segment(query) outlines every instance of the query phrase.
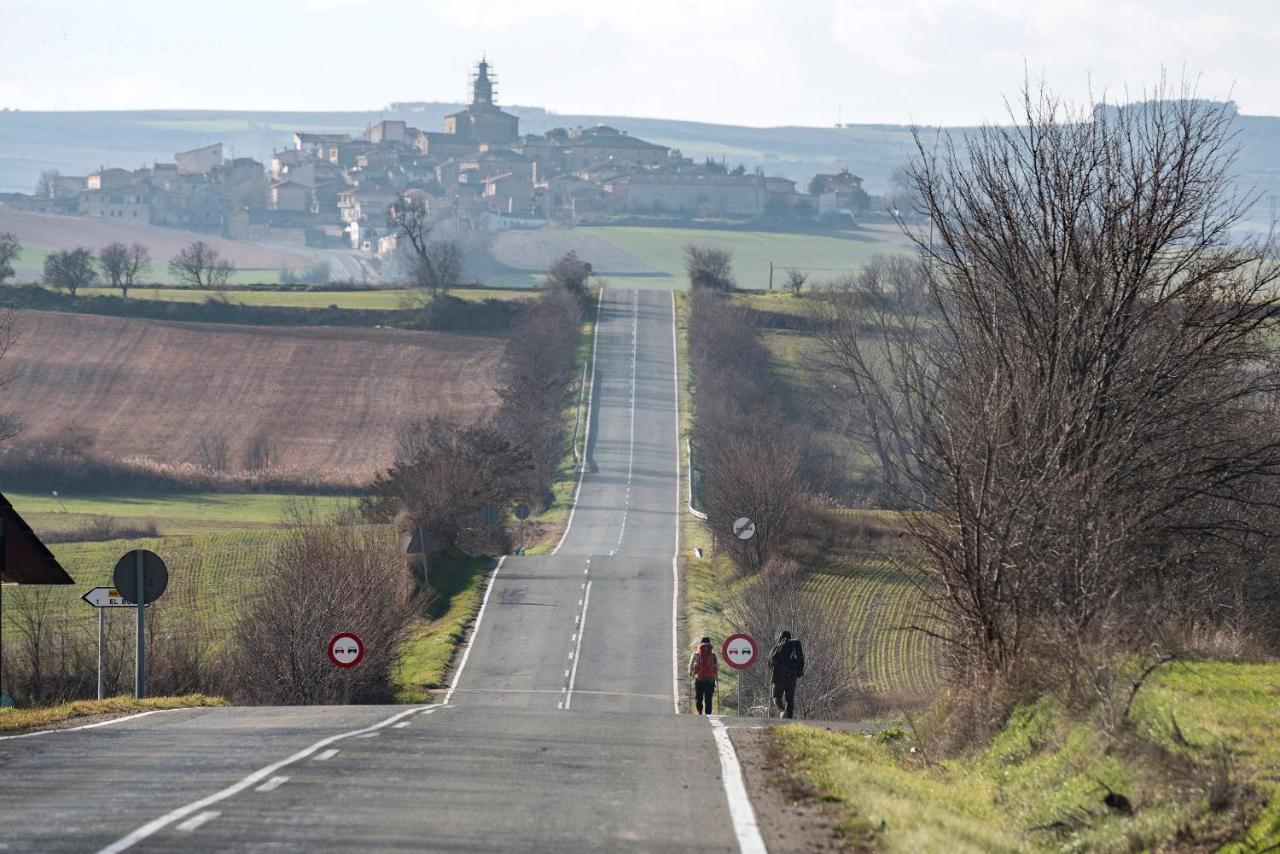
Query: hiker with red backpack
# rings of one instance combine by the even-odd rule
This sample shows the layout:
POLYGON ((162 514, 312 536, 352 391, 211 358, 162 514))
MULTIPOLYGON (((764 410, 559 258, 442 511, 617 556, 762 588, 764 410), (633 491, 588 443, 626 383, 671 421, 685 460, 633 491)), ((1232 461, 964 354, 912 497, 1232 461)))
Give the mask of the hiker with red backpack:
POLYGON ((712 714, 712 700, 718 675, 718 661, 709 637, 703 636, 689 663, 689 674, 694 679, 696 708, 698 714, 712 714))
POLYGON ((768 660, 768 665, 770 670, 774 702, 779 710, 779 717, 794 718, 796 683, 804 675, 804 655, 802 645, 798 639, 792 639, 790 631, 782 631, 777 644, 773 649, 768 660))

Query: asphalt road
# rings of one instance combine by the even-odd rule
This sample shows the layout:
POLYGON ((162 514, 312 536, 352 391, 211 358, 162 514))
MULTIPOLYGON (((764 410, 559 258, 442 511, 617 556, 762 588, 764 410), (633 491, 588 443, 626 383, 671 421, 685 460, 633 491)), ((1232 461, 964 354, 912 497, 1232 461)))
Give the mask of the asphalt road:
POLYGON ((676 715, 674 630, 679 493, 673 302, 669 293, 606 289, 600 310, 586 468, 570 525, 554 555, 506 558, 501 564, 445 705, 409 707, 318 707, 201 709, 156 713, 90 729, 0 740, 0 850, 69 851, 373 850, 512 851, 763 851, 724 728, 692 715, 676 715))

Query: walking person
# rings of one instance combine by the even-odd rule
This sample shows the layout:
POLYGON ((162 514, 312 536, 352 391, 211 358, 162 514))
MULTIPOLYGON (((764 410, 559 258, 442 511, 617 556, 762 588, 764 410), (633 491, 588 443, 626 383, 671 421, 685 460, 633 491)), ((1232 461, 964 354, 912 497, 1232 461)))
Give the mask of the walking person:
POLYGON ((798 679, 804 675, 804 655, 802 646, 799 640, 793 639, 789 631, 782 631, 778 642, 773 649, 768 660, 773 692, 773 700, 779 711, 779 716, 785 718, 794 718, 795 696, 798 679))
POLYGON ((712 714, 712 701, 718 675, 718 661, 709 637, 703 636, 689 663, 689 674, 694 680, 696 709, 698 714, 712 714))

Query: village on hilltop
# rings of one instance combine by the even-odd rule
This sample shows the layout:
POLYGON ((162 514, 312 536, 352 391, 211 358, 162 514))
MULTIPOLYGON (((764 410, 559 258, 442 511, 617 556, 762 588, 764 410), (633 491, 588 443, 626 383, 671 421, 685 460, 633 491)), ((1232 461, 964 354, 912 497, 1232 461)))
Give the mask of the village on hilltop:
POLYGON ((540 135, 519 133, 519 118, 499 108, 495 99, 495 79, 488 61, 481 59, 472 78, 472 102, 464 109, 446 117, 442 131, 423 131, 400 120, 385 120, 369 126, 360 137, 335 133, 295 132, 292 147, 274 153, 269 165, 248 157, 225 158, 221 142, 174 155, 174 161, 139 169, 105 168, 83 177, 45 173, 34 194, 0 194, 0 206, 173 227, 251 241, 355 249, 385 258, 396 250, 396 235, 386 216, 391 204, 404 197, 420 198, 432 216, 452 220, 460 228, 535 228, 552 223, 581 224, 629 218, 704 218, 851 223, 872 207, 859 176, 847 170, 814 176, 804 193, 794 181, 708 159, 698 163, 673 148, 636 138, 609 126, 557 128, 540 135))

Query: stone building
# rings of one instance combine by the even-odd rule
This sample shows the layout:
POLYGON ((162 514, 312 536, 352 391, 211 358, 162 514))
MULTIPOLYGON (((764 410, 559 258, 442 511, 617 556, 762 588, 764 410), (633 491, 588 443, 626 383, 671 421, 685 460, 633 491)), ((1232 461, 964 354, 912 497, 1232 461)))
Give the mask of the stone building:
POLYGON ((494 99, 495 91, 495 80, 490 77, 488 62, 483 58, 478 66, 476 75, 473 80, 473 101, 465 110, 447 116, 444 123, 444 131, 458 140, 470 143, 473 147, 483 144, 512 144, 518 139, 518 117, 503 111, 497 107, 494 99))

